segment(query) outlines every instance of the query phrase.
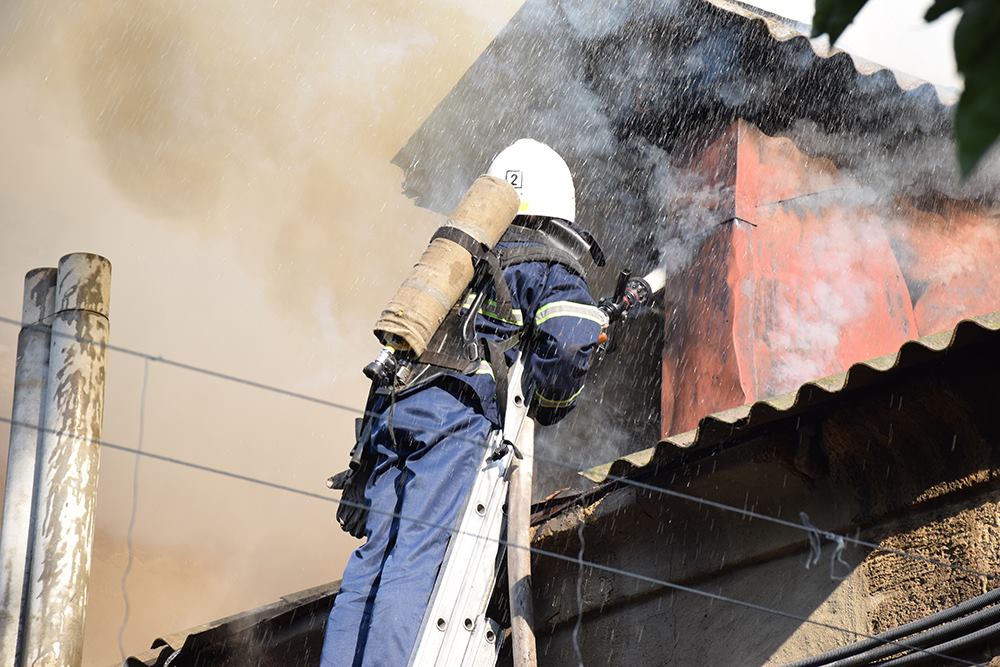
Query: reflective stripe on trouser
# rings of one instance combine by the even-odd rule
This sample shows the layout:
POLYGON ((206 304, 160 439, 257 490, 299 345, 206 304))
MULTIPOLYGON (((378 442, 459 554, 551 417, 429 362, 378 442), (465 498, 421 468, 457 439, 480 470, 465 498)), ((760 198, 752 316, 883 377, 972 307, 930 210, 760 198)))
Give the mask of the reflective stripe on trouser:
POLYGON ((389 402, 377 407, 382 411, 374 425, 372 439, 379 459, 364 494, 375 509, 422 520, 422 524, 370 511, 368 518, 366 543, 351 554, 328 620, 321 658, 322 667, 349 665, 407 665, 451 533, 428 525, 456 526, 459 511, 469 492, 492 424, 473 406, 479 404, 470 392, 464 401, 453 392, 433 385, 397 400, 391 414, 396 446, 388 430, 389 402))

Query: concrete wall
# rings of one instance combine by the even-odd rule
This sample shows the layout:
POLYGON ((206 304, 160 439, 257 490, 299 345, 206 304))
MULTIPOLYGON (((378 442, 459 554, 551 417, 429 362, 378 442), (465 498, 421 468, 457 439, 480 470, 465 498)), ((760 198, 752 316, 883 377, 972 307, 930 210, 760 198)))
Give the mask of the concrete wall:
MULTIPOLYGON (((993 419, 995 387, 1000 377, 1000 345, 993 335, 991 344, 952 350, 927 364, 882 375, 865 388, 841 391, 809 411, 745 434, 737 432, 722 448, 689 452, 636 473, 643 482, 800 523, 804 515, 812 525, 993 576, 1000 576, 1000 464, 1000 430, 993 419)), ((987 579, 968 572, 848 544, 836 559, 836 545, 825 541, 821 554, 812 554, 805 532, 628 486, 620 486, 582 507, 562 511, 537 528, 536 546, 575 557, 579 554, 581 530, 585 544, 583 557, 598 564, 734 598, 860 633, 876 633, 937 611, 987 590, 987 579)), ((595 568, 579 569, 576 564, 539 556, 535 560, 540 650, 550 665, 577 664, 572 632, 582 610, 581 648, 587 664, 740 665, 783 664, 857 639, 839 631, 671 589, 668 585, 595 568)))
MULTIPOLYGON (((586 664, 715 665, 722 666, 779 665, 860 639, 851 634, 660 587, 639 587, 626 580, 584 567, 582 599, 577 601, 573 585, 557 595, 562 614, 568 617, 539 640, 539 652, 547 665, 577 665, 573 636, 579 603, 585 611, 577 638, 586 664)), ((806 568, 809 550, 791 549, 791 553, 768 553, 765 536, 754 536, 753 523, 738 533, 758 555, 748 555, 716 574, 683 578, 694 587, 857 632, 878 633, 986 591, 984 579, 889 554, 864 555, 865 550, 850 546, 841 554, 845 563, 835 559, 836 545, 826 543, 816 564, 806 568)), ((992 574, 1000 573, 996 536, 1000 491, 993 484, 989 490, 952 507, 941 508, 898 521, 890 521, 862 534, 865 539, 889 535, 881 544, 932 558, 945 559, 992 574)), ((684 553, 704 566, 719 554, 710 535, 697 544, 687 544, 684 553)), ((663 575, 665 570, 646 554, 620 560, 622 568, 663 575)), ((585 551, 585 557, 605 563, 613 556, 597 546, 585 551)), ((676 546, 664 541, 661 559, 681 560, 676 546)), ((566 583, 577 574, 566 569, 566 583)))

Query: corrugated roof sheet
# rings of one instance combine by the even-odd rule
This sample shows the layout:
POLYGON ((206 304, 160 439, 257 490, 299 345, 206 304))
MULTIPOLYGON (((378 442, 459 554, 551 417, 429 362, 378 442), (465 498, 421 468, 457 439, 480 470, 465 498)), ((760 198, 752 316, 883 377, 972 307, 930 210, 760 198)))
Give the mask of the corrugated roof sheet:
POLYGON ((580 474, 597 483, 605 482, 609 476, 618 477, 630 475, 645 467, 669 461, 684 452, 714 446, 737 437, 746 431, 776 421, 795 416, 841 392, 857 389, 888 378, 897 371, 936 359, 959 347, 980 342, 987 338, 1000 339, 1000 310, 993 313, 961 321, 951 330, 929 335, 906 343, 896 352, 852 365, 847 371, 805 383, 796 391, 715 413, 702 419, 697 429, 666 438, 653 447, 621 457, 610 463, 595 467, 580 474))
POLYGON ((926 86, 935 91, 941 103, 949 105, 957 102, 959 91, 953 88, 933 85, 913 75, 892 69, 830 45, 827 37, 810 39, 811 26, 735 0, 703 0, 723 10, 763 24, 773 39, 780 42, 795 40, 802 44, 808 44, 817 57, 849 59, 857 73, 863 76, 872 76, 879 72, 892 73, 900 90, 908 92, 926 86))
POLYGON ((124 667, 243 667, 247 665, 258 667, 273 667, 317 663, 322 642, 324 625, 333 599, 339 589, 339 581, 281 597, 277 602, 156 639, 148 651, 126 659, 124 667))
MULTIPOLYGON (((910 122, 893 130, 884 140, 901 147, 919 135, 949 135, 952 114, 945 104, 955 97, 908 75, 897 73, 804 36, 809 26, 730 0, 683 0, 662 5, 672 9, 651 20, 627 19, 595 35, 579 31, 567 13, 570 7, 551 0, 528 0, 392 160, 404 170, 404 192, 421 206, 441 212, 450 211, 464 190, 470 173, 478 173, 500 149, 524 135, 547 142, 569 160, 580 183, 614 183, 613 173, 630 165, 613 164, 628 157, 615 154, 605 134, 608 130, 622 137, 652 132, 651 140, 671 151, 675 142, 698 141, 698 127, 721 129, 739 116, 774 136, 802 120, 814 123, 826 131, 862 133, 883 131, 888 119, 907 118, 910 122), (635 112, 632 86, 645 76, 631 58, 654 64, 649 86, 676 85, 669 100, 649 99, 659 117, 628 125, 635 112)), ((587 8, 588 20, 603 20, 599 4, 573 3, 587 8)), ((607 7, 608 14, 625 12, 622 8, 607 7)), ((595 207, 581 191, 582 204, 595 207)))

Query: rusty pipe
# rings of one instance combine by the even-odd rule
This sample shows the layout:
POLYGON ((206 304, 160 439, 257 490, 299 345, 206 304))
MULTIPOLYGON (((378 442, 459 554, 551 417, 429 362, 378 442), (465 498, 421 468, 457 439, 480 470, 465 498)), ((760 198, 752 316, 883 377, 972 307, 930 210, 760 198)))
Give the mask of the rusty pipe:
POLYGON ((88 582, 90 571, 104 401, 111 266, 109 260, 94 254, 78 253, 65 256, 59 262, 49 364, 43 404, 43 424, 34 507, 33 530, 28 609, 23 655, 24 663, 32 667, 81 666, 88 582))
POLYGON ((29 271, 25 277, 21 327, 18 338, 10 435, 2 523, 0 530, 0 665, 16 665, 21 661, 21 645, 27 601, 27 583, 32 505, 44 389, 47 375, 51 335, 51 317, 54 311, 56 272, 55 268, 42 268, 29 271))

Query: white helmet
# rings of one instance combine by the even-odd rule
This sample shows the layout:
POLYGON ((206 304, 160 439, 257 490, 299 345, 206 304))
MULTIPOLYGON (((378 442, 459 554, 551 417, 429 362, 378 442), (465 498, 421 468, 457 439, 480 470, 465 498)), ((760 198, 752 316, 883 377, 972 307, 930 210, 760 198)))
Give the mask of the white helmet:
POLYGON ((519 215, 551 217, 575 223, 575 191, 572 176, 566 163, 557 152, 547 145, 536 140, 524 138, 517 141, 499 153, 493 160, 488 170, 488 175, 503 179, 516 188, 521 200, 519 215))

